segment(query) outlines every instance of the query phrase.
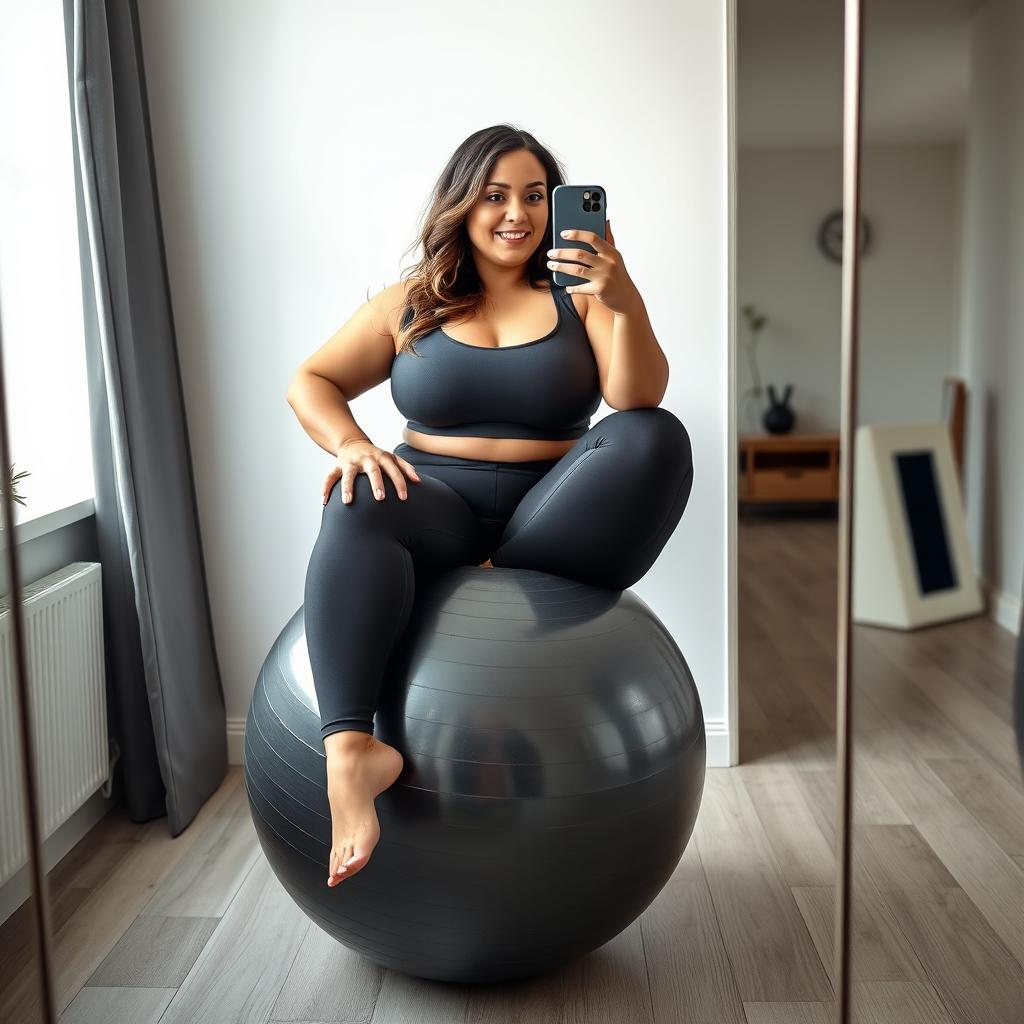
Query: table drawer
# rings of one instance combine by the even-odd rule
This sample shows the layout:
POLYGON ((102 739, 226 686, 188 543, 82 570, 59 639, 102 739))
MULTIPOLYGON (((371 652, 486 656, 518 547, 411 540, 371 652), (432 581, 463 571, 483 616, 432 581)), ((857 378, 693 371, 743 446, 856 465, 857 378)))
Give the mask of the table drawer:
POLYGON ((837 500, 835 473, 830 469, 822 469, 802 467, 790 467, 778 469, 758 469, 751 476, 751 485, 748 500, 837 500))

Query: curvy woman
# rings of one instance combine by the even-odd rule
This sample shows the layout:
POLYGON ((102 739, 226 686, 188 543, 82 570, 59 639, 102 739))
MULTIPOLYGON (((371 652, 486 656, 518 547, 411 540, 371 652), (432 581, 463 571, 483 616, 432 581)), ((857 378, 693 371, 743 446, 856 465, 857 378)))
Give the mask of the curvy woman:
POLYGON ((540 570, 601 587, 627 589, 649 570, 681 518, 692 486, 691 442, 681 421, 658 405, 666 392, 669 366, 606 220, 606 240, 580 228, 553 240, 549 223, 550 194, 564 179, 558 162, 532 135, 504 124, 474 132, 453 154, 437 182, 420 236, 423 258, 406 277, 372 297, 296 372, 288 392, 289 403, 309 436, 337 460, 324 483, 322 523, 307 569, 304 603, 305 633, 322 726, 333 831, 327 885, 334 886, 365 867, 381 834, 373 800, 397 779, 404 765, 401 752, 373 736, 373 720, 387 659, 410 619, 418 578, 458 565, 540 570), (375 446, 353 419, 348 402, 389 378, 395 404, 408 423, 393 453, 375 446), (552 283, 557 268, 587 281, 565 289, 552 283), (602 397, 616 412, 590 425, 602 397), (577 239, 594 245, 596 255, 573 246, 577 239))

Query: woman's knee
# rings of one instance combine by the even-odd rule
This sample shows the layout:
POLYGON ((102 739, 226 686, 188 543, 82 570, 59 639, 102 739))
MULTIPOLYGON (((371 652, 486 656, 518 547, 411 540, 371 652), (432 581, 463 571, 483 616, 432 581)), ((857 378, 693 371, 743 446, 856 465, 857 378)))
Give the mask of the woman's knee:
POLYGON ((381 530, 393 523, 398 510, 393 507, 397 503, 405 503, 398 496, 389 477, 384 480, 385 496, 383 500, 377 499, 373 491, 373 483, 366 474, 360 473, 352 480, 352 499, 344 503, 342 483, 340 479, 333 485, 324 508, 323 525, 362 530, 381 530))
POLYGON ((669 459, 687 473, 692 467, 692 448, 690 438, 685 426, 671 411, 662 407, 645 407, 617 411, 598 423, 607 440, 627 442, 634 453, 645 454, 662 463, 669 459))

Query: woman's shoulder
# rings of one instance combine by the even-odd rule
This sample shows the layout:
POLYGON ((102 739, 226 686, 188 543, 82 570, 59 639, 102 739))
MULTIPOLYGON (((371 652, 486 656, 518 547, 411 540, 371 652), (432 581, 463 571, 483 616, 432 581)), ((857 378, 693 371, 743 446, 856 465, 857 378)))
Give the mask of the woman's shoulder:
POLYGON ((384 288, 376 297, 380 314, 384 317, 387 328, 393 339, 397 339, 402 320, 408 308, 408 293, 416 278, 407 278, 396 282, 384 288))

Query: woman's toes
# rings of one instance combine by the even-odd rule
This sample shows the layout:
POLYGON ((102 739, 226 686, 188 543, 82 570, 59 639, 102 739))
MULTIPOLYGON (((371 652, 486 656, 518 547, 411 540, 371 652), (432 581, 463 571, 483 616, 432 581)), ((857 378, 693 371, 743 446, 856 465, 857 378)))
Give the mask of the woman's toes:
POLYGON ((343 849, 340 856, 336 850, 332 849, 330 858, 327 884, 330 886, 336 885, 347 873, 347 869, 343 868, 343 857, 347 857, 351 854, 343 849))
POLYGON ((355 874, 366 865, 369 859, 369 852, 362 852, 355 854, 350 850, 347 854, 347 860, 339 860, 338 869, 340 875, 340 879, 347 879, 355 874))
POLYGON ((342 862, 346 870, 346 877, 350 876, 360 870, 367 862, 369 858, 369 853, 359 853, 361 854, 351 856, 346 862, 342 862))
POLYGON ((350 845, 343 849, 342 854, 335 858, 332 852, 331 865, 327 884, 332 887, 349 878, 360 871, 368 862, 373 849, 356 849, 350 845))

